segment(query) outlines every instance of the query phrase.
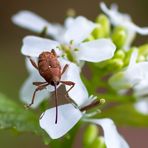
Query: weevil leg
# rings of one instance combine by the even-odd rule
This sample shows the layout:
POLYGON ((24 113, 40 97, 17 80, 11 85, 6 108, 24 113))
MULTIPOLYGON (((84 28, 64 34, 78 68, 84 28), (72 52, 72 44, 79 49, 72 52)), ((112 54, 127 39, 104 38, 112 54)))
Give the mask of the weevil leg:
POLYGON ((28 57, 30 61, 34 68, 36 68, 38 71, 38 67, 34 60, 31 59, 31 57, 28 57))
POLYGON ((63 69, 61 75, 63 75, 67 69, 69 65, 67 64, 66 64, 63 69))
POLYGON ((71 81, 60 81, 60 83, 70 86, 71 86, 66 92, 65 96, 66 94, 66 98, 67 96, 69 99, 68 93, 75 85, 75 83, 71 81))
POLYGON ((33 82, 32 84, 36 86, 43 85, 44 84, 48 84, 48 82, 33 82))
POLYGON ((34 92, 33 95, 31 103, 25 106, 27 108, 32 107, 30 106, 34 104, 35 96, 37 92, 42 90, 46 88, 45 87, 49 85, 50 84, 45 84, 41 85, 37 86, 37 87, 34 92))

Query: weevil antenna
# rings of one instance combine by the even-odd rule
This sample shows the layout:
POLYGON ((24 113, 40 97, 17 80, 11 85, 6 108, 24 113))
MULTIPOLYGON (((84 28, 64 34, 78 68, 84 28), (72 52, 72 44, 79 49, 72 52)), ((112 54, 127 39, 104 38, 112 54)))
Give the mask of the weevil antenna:
POLYGON ((57 89, 56 84, 54 84, 55 90, 55 101, 56 111, 55 124, 57 124, 58 118, 58 102, 57 89))

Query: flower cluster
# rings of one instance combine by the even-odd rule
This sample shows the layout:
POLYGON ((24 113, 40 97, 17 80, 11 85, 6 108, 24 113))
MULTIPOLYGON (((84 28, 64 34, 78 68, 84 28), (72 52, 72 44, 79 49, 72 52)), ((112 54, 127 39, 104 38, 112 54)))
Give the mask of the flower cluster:
MULTIPOLYGON (((148 28, 141 28, 133 23, 129 15, 120 13, 116 5, 112 5, 109 10, 103 2, 99 5, 106 15, 102 14, 98 16, 95 22, 89 20, 81 15, 74 18, 70 16, 66 18, 64 25, 50 23, 34 13, 29 11, 21 11, 12 17, 12 21, 17 25, 38 33, 44 33, 44 37, 34 36, 26 36, 23 40, 23 44, 21 50, 21 52, 24 56, 29 57, 37 63, 38 63, 38 58, 41 53, 46 51, 50 52, 53 48, 57 55, 62 68, 62 70, 67 63, 68 67, 60 79, 63 81, 71 81, 75 83, 75 86, 67 94, 76 105, 71 104, 71 103, 58 106, 58 112, 59 116, 57 125, 55 122, 55 108, 50 108, 43 113, 39 121, 40 125, 49 135, 53 139, 59 138, 66 134, 79 120, 96 124, 102 126, 104 133, 104 141, 107 148, 128 148, 128 145, 118 132, 112 120, 108 118, 101 119, 91 118, 96 112, 92 112, 91 115, 87 113, 87 109, 92 107, 94 105, 102 104, 100 100, 96 99, 96 97, 90 96, 80 76, 82 68, 85 62, 97 63, 103 67, 112 67, 115 65, 117 70, 111 71, 112 75, 109 79, 109 84, 120 93, 124 93, 128 90, 132 88, 134 91, 135 96, 141 98, 147 94, 148 82, 147 84, 148 62, 147 63, 148 55, 148 47, 147 45, 137 48, 132 48, 131 45, 136 33, 144 35, 148 35, 148 28), (113 30, 111 29, 111 25, 114 25, 113 30), (52 39, 48 38, 52 37, 52 39)), ((31 102, 32 94, 36 87, 31 82, 45 82, 44 78, 39 73, 31 64, 27 57, 26 59, 26 66, 29 72, 29 77, 25 82, 21 90, 20 94, 22 101, 28 104, 31 102)), ((50 95, 54 90, 53 86, 50 85, 36 95, 34 104, 31 106, 34 108, 38 107, 40 103, 50 95)), ((134 105, 139 108, 143 102, 134 105)), ((65 85, 65 89, 68 91, 70 87, 65 85)))

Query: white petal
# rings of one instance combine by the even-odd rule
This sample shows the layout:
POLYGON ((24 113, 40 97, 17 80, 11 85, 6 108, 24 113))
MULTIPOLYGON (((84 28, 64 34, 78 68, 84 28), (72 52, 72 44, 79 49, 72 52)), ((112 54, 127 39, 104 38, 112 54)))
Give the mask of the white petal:
POLYGON ((143 27, 143 28, 136 25, 132 22, 130 16, 127 14, 125 14, 118 12, 116 8, 114 7, 111 8, 113 9, 108 9, 106 5, 104 5, 106 4, 102 2, 101 4, 100 2, 100 6, 101 8, 104 12, 105 13, 110 17, 111 21, 114 25, 120 25, 126 27, 129 31, 133 31, 143 35, 148 35, 148 27, 143 27))
POLYGON ((138 111, 143 114, 147 115, 148 113, 148 98, 141 98, 140 101, 139 101, 134 105, 137 110, 138 111))
POLYGON ((58 56, 60 54, 60 50, 57 48, 55 47, 59 46, 59 43, 55 41, 51 40, 38 37, 32 36, 28 36, 24 38, 23 41, 23 45, 21 50, 22 54, 26 56, 37 57, 43 52, 45 51, 49 51, 49 53, 52 49, 56 49, 55 50, 58 56))
POLYGON ((33 31, 41 33, 44 27, 47 27, 48 30, 47 31, 48 35, 55 36, 60 33, 63 28, 62 26, 58 24, 54 24, 50 23, 41 17, 34 13, 30 11, 24 10, 25 11, 21 11, 14 15, 12 18, 13 23, 14 23, 19 26, 33 31))
POLYGON ((64 38, 66 43, 69 43, 70 41, 74 41, 74 44, 78 44, 79 43, 88 37, 95 27, 96 25, 92 22, 85 18, 85 17, 80 16, 78 17, 74 20, 73 21, 70 26, 68 25, 67 31, 65 33, 64 38))
MULTIPOLYGON (((31 83, 34 82, 45 82, 45 80, 39 75, 37 71, 35 72, 33 72, 30 76, 25 82, 22 87, 20 93, 20 97, 23 102, 27 104, 30 104, 32 99, 33 93, 36 87, 31 83)), ((47 98, 49 99, 50 95, 50 93, 51 92, 47 91, 47 89, 43 89, 45 90, 38 91, 36 94, 34 104, 30 107, 36 108, 43 100, 47 98)), ((54 89, 54 87, 53 89, 50 85, 48 89, 48 90, 53 91, 54 89)))
POLYGON ((133 23, 134 22, 128 21, 124 23, 124 25, 127 29, 128 27, 128 30, 131 30, 138 33, 142 35, 148 35, 148 27, 140 27, 133 23))
POLYGON ((130 61, 128 67, 129 70, 130 68, 135 66, 136 65, 136 61, 138 56, 138 50, 137 50, 133 51, 133 53, 131 54, 130 61))
POLYGON ((124 47, 125 50, 129 50, 131 47, 131 45, 135 38, 136 34, 136 32, 130 29, 127 29, 127 37, 125 41, 123 49, 124 47))
POLYGON ((93 62, 98 62, 106 60, 111 58, 115 55, 114 54, 116 48, 115 46, 110 39, 99 39, 97 40, 91 41, 89 42, 81 43, 79 47, 77 48, 79 49, 77 53, 76 54, 77 58, 80 60, 88 61, 93 62))
POLYGON ((129 82, 130 83, 133 85, 137 85, 138 84, 145 79, 148 74, 148 62, 141 62, 134 65, 135 66, 130 66, 130 69, 129 67, 125 73, 125 77, 129 82))
POLYGON ((108 148, 129 148, 129 147, 126 141, 121 136, 118 132, 114 123, 111 119, 103 118, 105 119, 85 119, 85 121, 93 123, 100 125, 103 129, 104 133, 104 137, 105 143, 107 147, 108 148))
MULTIPOLYGON (((36 72, 37 71, 34 66, 33 66, 28 58, 25 59, 25 64, 29 73, 36 72)), ((31 58, 37 65, 38 59, 37 58, 31 58)))
POLYGON ((65 28, 67 28, 67 29, 74 23, 75 19, 76 18, 71 17, 67 17, 64 23, 65 28))
POLYGON ((112 87, 116 89, 125 89, 129 88, 134 87, 135 90, 139 92, 134 93, 137 95, 137 96, 145 92, 145 89, 143 92, 142 90, 145 86, 144 87, 143 80, 144 82, 147 78, 148 72, 148 62, 139 62, 141 63, 137 63, 132 66, 131 65, 129 69, 128 67, 125 71, 121 72, 119 72, 115 74, 110 78, 109 82, 112 87), (139 91, 141 90, 142 92, 139 91))
POLYGON ((112 9, 106 8, 108 7, 104 4, 106 3, 101 2, 100 5, 101 8, 104 13, 109 16, 110 19, 113 25, 119 25, 124 26, 124 23, 127 22, 131 21, 131 19, 129 15, 127 14, 119 13, 116 8, 115 10, 113 6, 112 9))
POLYGON ((141 80, 139 84, 134 87, 134 95, 139 98, 140 97, 148 95, 148 77, 144 78, 142 81, 141 80))
POLYGON ((44 27, 48 25, 48 22, 39 16, 34 13, 33 12, 24 10, 25 11, 21 11, 16 14, 12 17, 12 21, 17 25, 22 27, 25 28, 32 30, 36 32, 40 32, 42 31, 44 27))
POLYGON ((58 119, 57 124, 55 124, 55 120, 56 110, 57 109, 53 108, 46 110, 42 117, 40 120, 40 124, 41 128, 43 128, 48 134, 52 139, 56 139, 61 137, 65 135, 80 119, 82 117, 82 113, 72 105, 70 104, 65 104, 67 105, 62 105, 58 106, 58 119))
MULTIPOLYGON (((83 104, 84 104, 89 100, 88 95, 88 93, 85 86, 82 81, 80 77, 80 71, 79 67, 72 63, 70 63, 66 72, 65 71, 65 75, 62 78, 62 80, 69 81, 71 81, 75 83, 75 86, 70 90, 68 94, 72 100, 74 100, 75 103, 79 106, 83 106, 83 104)), ((70 86, 67 86, 66 84, 66 90, 69 90, 70 86)))

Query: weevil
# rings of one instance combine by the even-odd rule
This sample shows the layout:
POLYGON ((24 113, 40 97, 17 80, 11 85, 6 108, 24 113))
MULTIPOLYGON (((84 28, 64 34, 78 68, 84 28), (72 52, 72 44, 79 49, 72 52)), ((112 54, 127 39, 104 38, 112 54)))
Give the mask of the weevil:
POLYGON ((45 82, 33 82, 33 85, 37 86, 33 94, 31 103, 28 105, 26 106, 29 107, 34 103, 35 97, 37 91, 40 91, 44 89, 49 85, 50 85, 54 86, 55 90, 55 96, 56 114, 55 122, 57 125, 58 117, 58 105, 57 90, 57 86, 60 83, 71 86, 66 92, 67 97, 68 96, 68 92, 74 87, 75 83, 71 81, 61 81, 61 77, 67 69, 68 68, 68 64, 65 65, 63 69, 61 69, 61 66, 59 60, 58 62, 58 57, 54 49, 52 49, 51 52, 46 51, 41 53, 38 58, 38 62, 36 65, 36 62, 29 57, 29 59, 34 68, 36 68, 41 76, 44 78, 45 82))

